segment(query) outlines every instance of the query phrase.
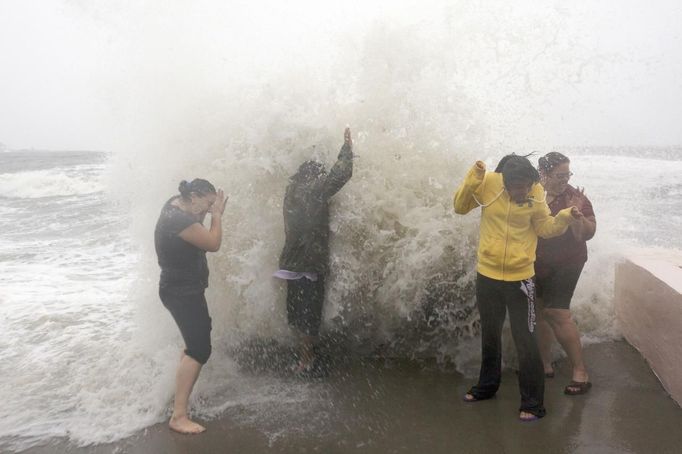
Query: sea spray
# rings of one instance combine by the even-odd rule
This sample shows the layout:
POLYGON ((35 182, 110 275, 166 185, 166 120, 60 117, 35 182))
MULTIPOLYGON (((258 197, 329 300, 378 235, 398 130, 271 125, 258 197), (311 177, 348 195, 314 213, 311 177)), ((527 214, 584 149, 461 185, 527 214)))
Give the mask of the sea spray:
MULTIPOLYGON (((343 127, 348 123, 353 131, 357 158, 353 179, 332 201, 332 271, 328 283, 324 330, 344 333, 351 348, 369 352, 376 348, 407 356, 422 355, 454 360, 457 338, 476 335, 472 295, 473 270, 478 216, 456 217, 452 211, 452 193, 470 165, 479 157, 493 162, 521 144, 500 142, 508 125, 492 122, 491 109, 501 85, 506 87, 503 99, 514 104, 521 117, 528 114, 535 101, 523 101, 519 65, 538 63, 516 48, 537 46, 547 54, 532 85, 535 96, 552 88, 542 80, 559 77, 566 62, 557 53, 567 42, 550 38, 543 41, 537 33, 518 35, 519 42, 506 41, 491 27, 485 37, 478 25, 499 20, 513 27, 499 10, 492 17, 461 5, 405 23, 378 20, 362 29, 350 21, 348 30, 361 33, 331 36, 337 51, 322 58, 315 47, 308 58, 298 59, 300 49, 294 50, 290 66, 264 68, 256 75, 236 83, 236 75, 220 72, 209 76, 199 67, 185 66, 175 78, 174 62, 155 55, 162 67, 141 64, 137 69, 142 81, 163 68, 169 76, 155 81, 149 92, 138 92, 142 114, 135 125, 112 166, 112 191, 131 206, 133 238, 145 239, 152 226, 159 206, 174 192, 179 179, 203 177, 224 188, 229 198, 224 218, 225 234, 223 250, 211 255, 211 286, 207 294, 211 303, 216 341, 234 346, 252 337, 287 341, 289 334, 284 317, 284 293, 282 283, 272 278, 283 241, 281 203, 288 178, 302 161, 314 155, 331 165, 341 144, 343 127), (212 89, 214 93, 192 82, 191 74, 212 89), (498 64, 488 68, 483 61, 493 58, 498 64)), ((562 12, 550 9, 523 16, 521 23, 562 29, 562 12)), ((138 273, 146 280, 157 274, 150 243, 138 241, 144 264, 138 273)), ((186 41, 176 50, 188 53, 186 41)), ((235 73, 244 75, 245 67, 235 67, 235 73)), ((141 44, 156 47, 156 39, 141 44)), ((142 305, 157 303, 145 297, 142 305)))

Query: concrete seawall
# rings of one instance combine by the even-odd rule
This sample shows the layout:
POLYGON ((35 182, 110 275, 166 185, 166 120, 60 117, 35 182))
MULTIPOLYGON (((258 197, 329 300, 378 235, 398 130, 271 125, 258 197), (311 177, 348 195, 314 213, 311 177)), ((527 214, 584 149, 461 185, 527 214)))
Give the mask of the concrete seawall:
POLYGON ((682 406, 682 267, 682 257, 650 252, 629 255, 628 259, 616 267, 615 284, 615 308, 618 321, 625 339, 642 354, 667 391, 678 404, 682 406))

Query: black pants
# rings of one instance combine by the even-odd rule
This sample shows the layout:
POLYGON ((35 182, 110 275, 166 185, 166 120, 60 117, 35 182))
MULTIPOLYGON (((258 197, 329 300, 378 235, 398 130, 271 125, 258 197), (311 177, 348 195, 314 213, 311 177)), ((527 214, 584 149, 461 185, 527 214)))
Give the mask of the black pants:
POLYGON ((501 337, 503 324, 508 310, 512 334, 519 361, 519 385, 521 397, 520 410, 542 417, 546 413, 543 405, 544 389, 544 372, 535 337, 534 279, 512 282, 493 280, 478 273, 476 287, 477 304, 480 313, 482 336, 482 361, 478 384, 472 388, 471 393, 476 399, 486 399, 494 396, 499 388, 501 380, 501 337))
POLYGON ((288 323, 302 333, 308 336, 317 337, 319 333, 321 322, 324 297, 324 276, 318 273, 318 280, 313 282, 304 277, 296 280, 288 280, 287 305, 287 309, 288 323))
POLYGON ((570 309, 570 303, 585 263, 556 266, 551 266, 547 265, 542 267, 542 275, 536 274, 536 284, 537 296, 542 299, 543 307, 549 309, 570 309))
POLYGON ((160 298, 173 317, 180 331, 186 346, 185 353, 201 364, 205 364, 209 358, 212 350, 210 334, 212 329, 212 321, 209 315, 206 301, 203 291, 199 293, 185 294, 167 289, 159 289, 160 298))

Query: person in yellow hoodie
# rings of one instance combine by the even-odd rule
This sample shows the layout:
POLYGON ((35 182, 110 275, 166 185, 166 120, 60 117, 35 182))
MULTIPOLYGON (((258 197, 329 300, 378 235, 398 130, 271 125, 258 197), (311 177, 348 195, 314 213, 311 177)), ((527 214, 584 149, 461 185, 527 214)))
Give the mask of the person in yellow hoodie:
POLYGON ((535 302, 534 271, 535 253, 538 237, 547 238, 562 235, 571 223, 583 216, 576 207, 565 208, 552 218, 538 173, 527 157, 512 154, 503 157, 494 172, 488 172, 483 162, 477 160, 454 195, 454 209, 457 214, 465 214, 481 206, 480 236, 477 257, 476 299, 481 321, 482 359, 478 383, 464 395, 464 402, 472 402, 493 398, 499 388, 501 377, 501 336, 507 310, 519 363, 519 385, 521 397, 519 420, 532 421, 544 417, 544 371, 535 338, 535 302))

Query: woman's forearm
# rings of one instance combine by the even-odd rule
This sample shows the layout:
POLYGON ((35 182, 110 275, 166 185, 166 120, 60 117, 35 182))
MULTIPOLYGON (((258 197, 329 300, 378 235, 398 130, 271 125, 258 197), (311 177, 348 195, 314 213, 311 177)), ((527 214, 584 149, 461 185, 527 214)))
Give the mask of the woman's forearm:
POLYGON ((222 217, 215 212, 211 217, 211 224, 209 232, 213 240, 214 248, 213 252, 219 250, 222 240, 222 217))

